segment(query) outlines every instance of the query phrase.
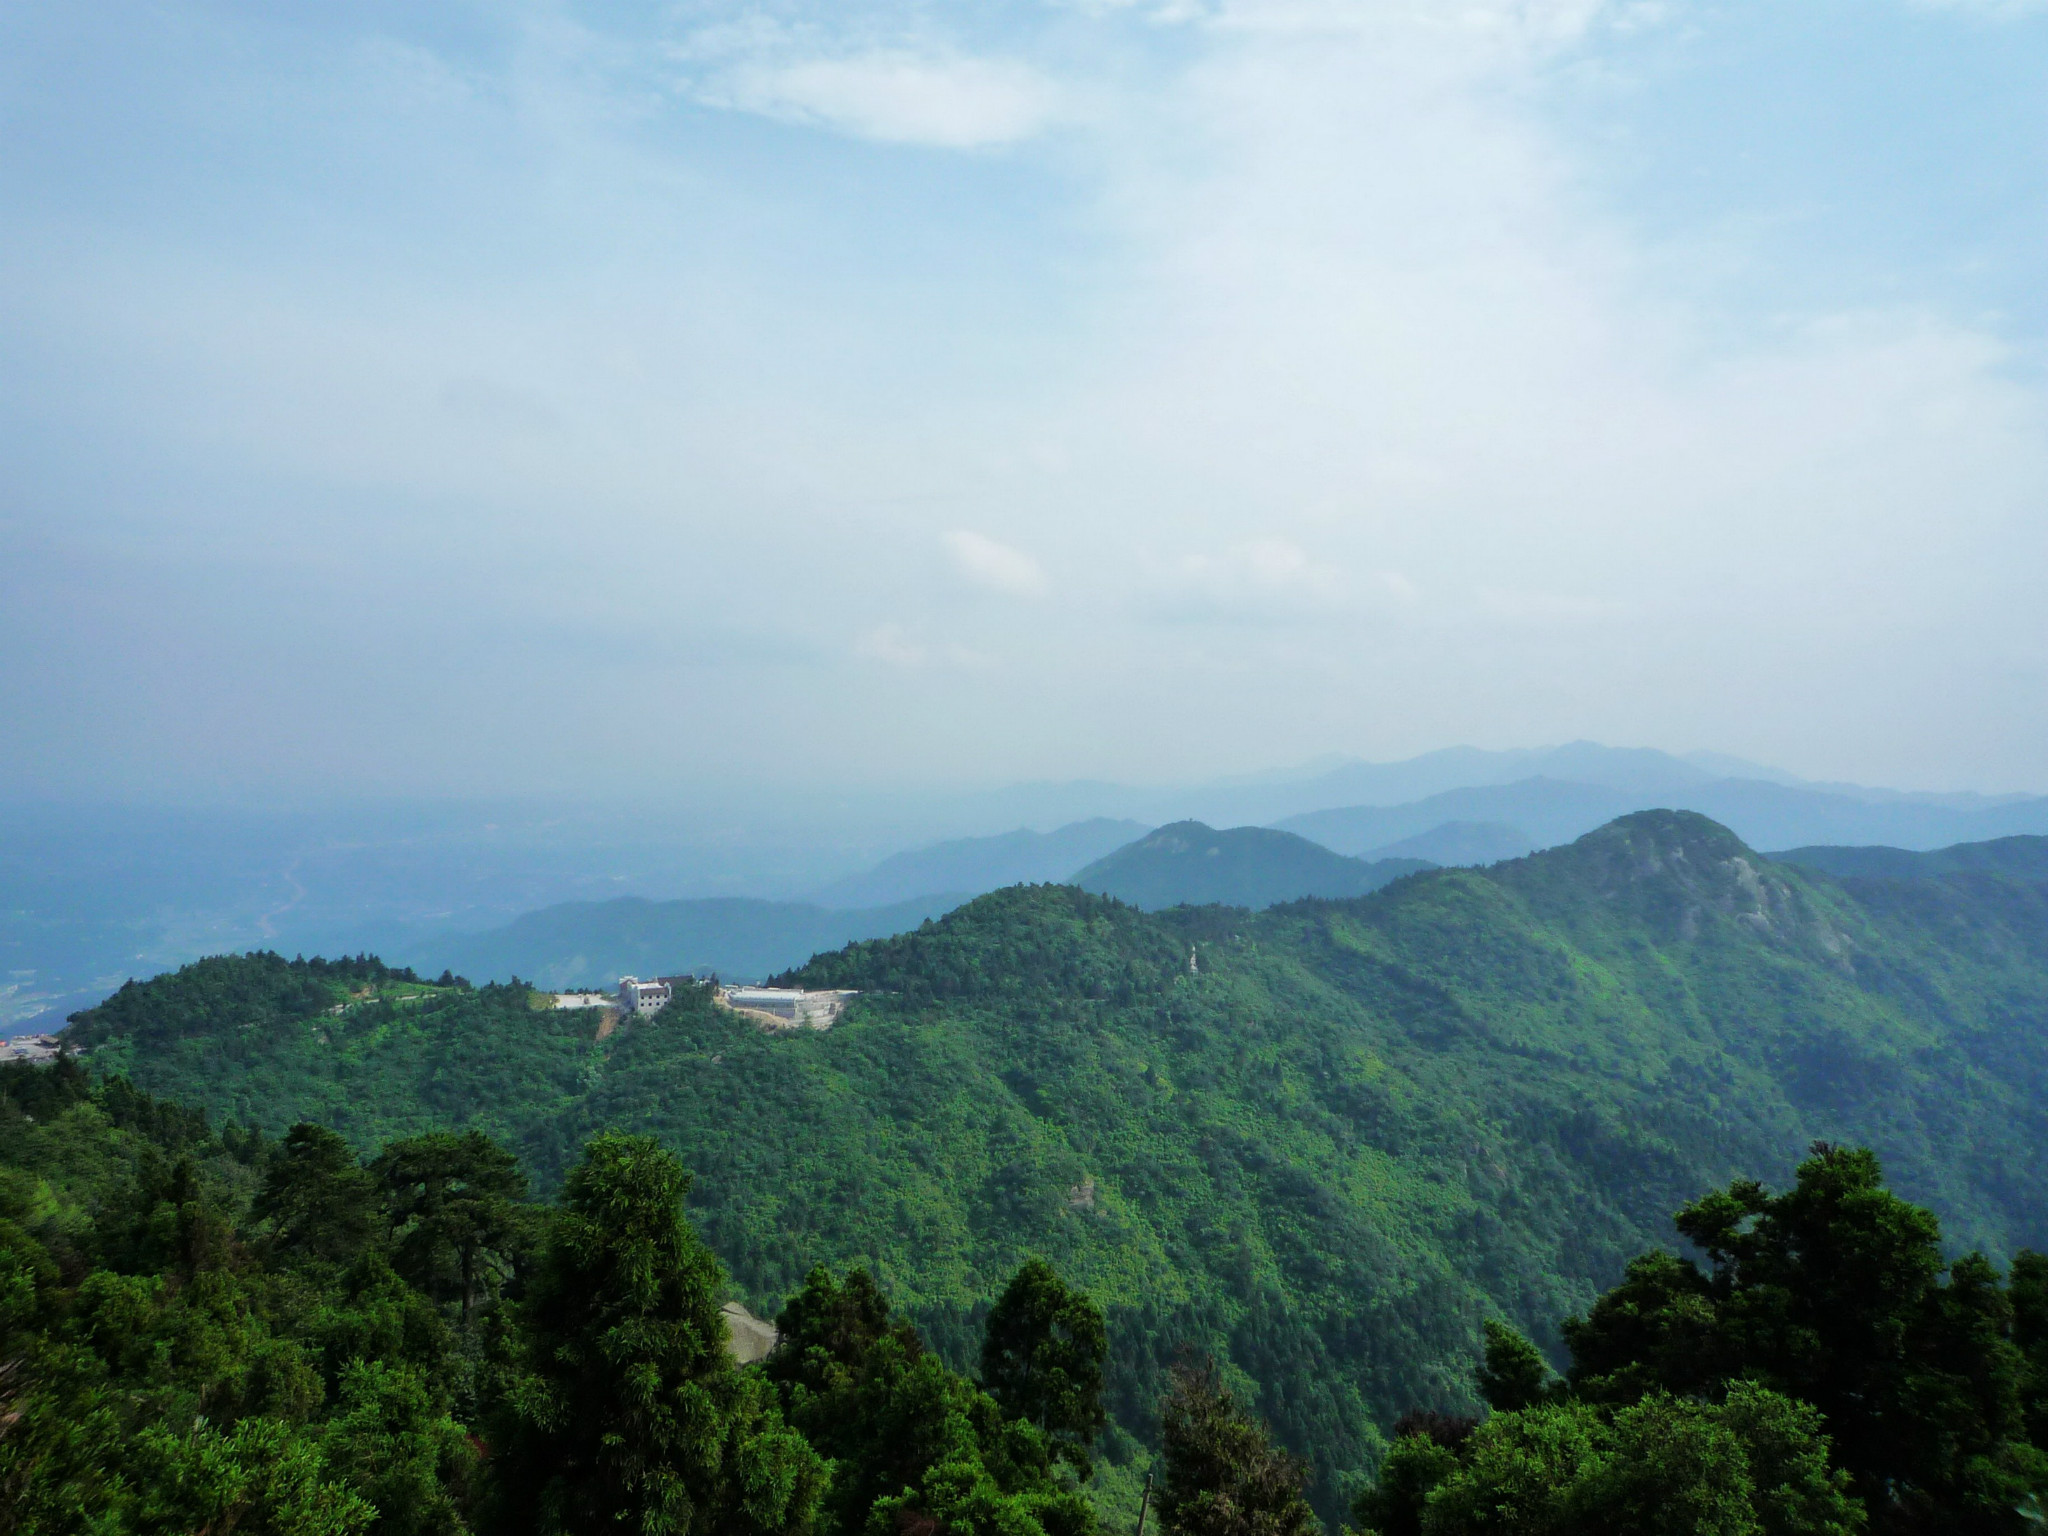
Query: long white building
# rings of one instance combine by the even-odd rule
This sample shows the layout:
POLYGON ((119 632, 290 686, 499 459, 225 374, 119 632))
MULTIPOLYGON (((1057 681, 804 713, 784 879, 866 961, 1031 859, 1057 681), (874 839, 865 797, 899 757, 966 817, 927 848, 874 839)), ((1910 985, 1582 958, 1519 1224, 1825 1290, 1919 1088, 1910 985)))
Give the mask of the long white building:
POLYGON ((733 986, 722 989, 722 1001, 734 1009, 769 1016, 790 1026, 823 1030, 831 1027, 844 1009, 846 1001, 857 994, 852 991, 733 986))

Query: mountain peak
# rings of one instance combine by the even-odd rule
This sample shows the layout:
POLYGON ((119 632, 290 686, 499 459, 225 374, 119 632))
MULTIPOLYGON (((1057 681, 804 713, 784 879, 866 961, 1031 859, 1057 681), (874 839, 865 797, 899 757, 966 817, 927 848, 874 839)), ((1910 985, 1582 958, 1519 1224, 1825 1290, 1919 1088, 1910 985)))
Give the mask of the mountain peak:
POLYGON ((1757 933, 1777 939, 1815 938, 1832 957, 1840 953, 1842 940, 1830 930, 1815 933, 1816 917, 1800 888, 1780 868, 1751 849, 1729 829, 1703 815, 1689 811, 1649 810, 1622 816, 1571 843, 1500 868, 1506 881, 1543 905, 1591 896, 1610 906, 1630 910, 1681 940, 1697 937, 1711 917, 1731 920, 1757 933))
POLYGON ((1362 895, 1408 873, 1431 866, 1424 860, 1396 859, 1372 863, 1339 854, 1295 834, 1274 828, 1242 827, 1218 830, 1199 821, 1187 820, 1166 825, 1096 861, 1073 877, 1076 885, 1152 910, 1179 905, 1221 904, 1255 909, 1307 897, 1347 898, 1362 895))

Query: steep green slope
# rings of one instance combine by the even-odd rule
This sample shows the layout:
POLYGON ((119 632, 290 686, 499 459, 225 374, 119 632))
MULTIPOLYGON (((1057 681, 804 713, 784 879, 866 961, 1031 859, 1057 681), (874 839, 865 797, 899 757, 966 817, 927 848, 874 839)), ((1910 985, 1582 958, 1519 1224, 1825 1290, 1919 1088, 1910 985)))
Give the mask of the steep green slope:
POLYGON ((1194 820, 1161 827, 1080 870, 1070 882, 1084 890, 1111 896, 1149 911, 1180 905, 1222 904, 1257 909, 1307 897, 1346 899, 1366 894, 1404 876, 1433 866, 1426 860, 1399 858, 1370 862, 1338 854, 1293 833, 1258 827, 1239 827, 1219 831, 1194 820))
POLYGON ((1464 1371, 1479 1318, 1500 1310, 1554 1346, 1557 1319, 1585 1306, 1694 1194, 1742 1174, 1782 1181, 1813 1138, 1872 1144, 1903 1195, 1936 1208, 1953 1237, 2001 1255, 2048 1236, 2048 900, 2035 884, 1982 874, 1849 886, 1761 858, 1713 823, 1686 813, 1641 813, 1562 848, 1491 869, 1427 872, 1360 900, 1149 914, 1063 886, 998 891, 916 931, 814 959, 798 981, 865 991, 831 1032, 766 1036, 692 992, 661 1016, 592 1042, 588 1017, 525 1013, 504 987, 316 1020, 259 1025, 189 1011, 149 1045, 101 1010, 79 1024, 142 1082, 278 1128, 305 1113, 329 1116, 360 1139, 435 1118, 489 1126, 551 1177, 580 1137, 607 1123, 660 1133, 698 1173, 692 1211, 750 1302, 772 1307, 812 1262, 864 1262, 957 1359, 978 1309, 1027 1253, 1042 1253, 1110 1307, 1115 1416, 1143 1436, 1162 1366, 1182 1339, 1207 1345, 1248 1376, 1284 1439, 1314 1458, 1324 1513, 1377 1454, 1377 1424, 1416 1402, 1468 1403, 1464 1371))

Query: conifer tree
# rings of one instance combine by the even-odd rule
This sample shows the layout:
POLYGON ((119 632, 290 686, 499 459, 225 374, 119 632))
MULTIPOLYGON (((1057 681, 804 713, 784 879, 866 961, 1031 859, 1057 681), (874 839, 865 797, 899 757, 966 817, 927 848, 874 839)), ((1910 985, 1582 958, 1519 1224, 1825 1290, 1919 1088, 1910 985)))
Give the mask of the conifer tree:
POLYGON ((272 1223, 272 1246, 287 1260, 344 1263, 359 1256, 380 1240, 377 1182, 359 1163, 345 1139, 327 1127, 300 1122, 288 1131, 252 1207, 251 1216, 272 1223))
POLYGON ((1548 1397, 1553 1372, 1534 1344, 1509 1325, 1490 1319, 1484 1324, 1484 1354, 1477 1385, 1487 1404, 1497 1412, 1515 1411, 1533 1406, 1548 1397))
POLYGON ((800 1436, 784 1427, 767 1383, 734 1367, 718 1300, 723 1271, 683 1218, 682 1202, 690 1180, 675 1157, 650 1138, 608 1133, 594 1139, 566 1183, 561 1212, 525 1312, 528 1333, 527 1376, 516 1386, 502 1512, 510 1529, 550 1533, 627 1530, 641 1536, 762 1536, 805 1530, 822 1490, 826 1466, 800 1436))
POLYGON ((1033 1423, 1049 1437, 1057 1452, 1086 1480, 1092 1473, 1090 1453, 1107 1420, 1102 1405, 1106 1332, 1101 1308, 1086 1296, 1068 1287, 1049 1264, 1035 1257, 1027 1260, 994 1306, 986 1322, 981 1361, 981 1381, 1007 1415, 1033 1423))
POLYGON ((478 1130, 460 1134, 438 1131, 389 1143, 370 1168, 384 1188, 393 1237, 393 1266, 410 1282, 439 1299, 457 1302, 466 1321, 479 1301, 511 1270, 512 1258, 529 1229, 522 1207, 528 1185, 515 1156, 478 1130))

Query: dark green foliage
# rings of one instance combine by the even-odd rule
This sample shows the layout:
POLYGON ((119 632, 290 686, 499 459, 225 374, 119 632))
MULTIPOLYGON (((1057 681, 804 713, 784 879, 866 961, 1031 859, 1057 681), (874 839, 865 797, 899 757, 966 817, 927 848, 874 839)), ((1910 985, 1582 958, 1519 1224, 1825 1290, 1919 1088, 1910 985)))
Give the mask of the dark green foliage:
POLYGON ((1107 1422, 1102 1405, 1106 1336, 1102 1311, 1087 1297, 1069 1288, 1050 1265, 1035 1257, 1025 1262, 986 1319, 981 1362, 981 1381, 1008 1417, 1025 1419, 1043 1431, 1061 1456, 1071 1462, 1084 1480, 1092 1474, 1090 1451, 1107 1422))
MULTIPOLYGON (((1451 1469, 1435 1468, 1418 1513, 1411 1503, 1401 1512, 1406 1528, 1430 1536, 1459 1536, 1482 1532, 1510 1536, 1850 1536, 1862 1527, 1861 1511, 1828 1468, 1817 1414, 1774 1394, 1744 1383, 1720 1406, 1655 1394, 1609 1415, 1586 1403, 1560 1402, 1497 1415, 1476 1430, 1451 1469)), ((1404 1525, 1390 1522, 1377 1536, 1392 1536, 1404 1525)))
POLYGON ((1163 1531, 1184 1536, 1307 1536, 1319 1526, 1303 1495, 1306 1467, 1272 1444, 1266 1426, 1245 1411, 1221 1384, 1212 1361, 1176 1366, 1171 1393, 1162 1408, 1162 1458, 1165 1472, 1156 1498, 1163 1531))
POLYGON ((1057 1445, 1037 1424, 1011 1411, 938 1361, 907 1325, 890 1320, 888 1304, 865 1271, 856 1270, 842 1283, 816 1269, 777 1318, 781 1337, 766 1372, 780 1387, 790 1420, 836 1467, 824 1512, 826 1529, 837 1532, 1004 1532, 1011 1536, 1092 1536, 1096 1519, 1087 1502, 1055 1476, 1057 1445))
POLYGON ((357 1357, 340 1374, 337 1409, 327 1425, 322 1443, 329 1465, 381 1514, 375 1529, 382 1536, 459 1536, 466 1529, 465 1514, 475 1504, 479 1454, 465 1427, 451 1415, 434 1379, 412 1364, 357 1357))
POLYGON ((296 1259, 332 1264, 343 1263, 364 1254, 384 1239, 376 1180, 360 1164, 345 1140, 325 1127, 301 1123, 287 1133, 251 1209, 254 1219, 270 1222, 272 1241, 280 1252, 296 1259))
POLYGON ((1709 1261, 1704 1273, 1687 1260, 1647 1258, 1584 1321, 1568 1324, 1575 1387, 1589 1398, 1620 1402, 1647 1391, 1712 1392, 1730 1380, 1758 1380, 1817 1408, 1856 1491, 1885 1529, 2015 1530, 2013 1509, 2031 1495, 2048 1491, 2048 1459, 2029 1441, 2024 1401, 2030 1377, 2025 1349, 2013 1340, 2015 1310, 1996 1270, 1978 1254, 1946 1263, 1935 1216, 1889 1192, 1871 1152, 1820 1145, 1799 1169, 1795 1188, 1775 1197, 1754 1181, 1740 1180, 1683 1208, 1675 1224, 1709 1261))
POLYGON ((569 1137, 542 1138, 540 1148, 514 1133, 587 1086, 593 1015, 535 1008, 533 992, 522 984, 473 988, 454 977, 433 984, 367 957, 332 962, 257 955, 210 958, 145 983, 130 983, 99 1006, 76 1016, 65 1036, 105 1074, 127 1074, 150 1092, 277 1135, 297 1121, 324 1124, 360 1147, 444 1129, 479 1129, 532 1155, 539 1150, 555 1180, 574 1153, 569 1137))
POLYGON ((479 1133, 434 1133, 389 1144, 366 1169, 331 1131, 298 1125, 253 1168, 195 1121, 111 1079, 96 1089, 75 1072, 1 1078, 47 1115, 40 1123, 0 1099, 0 1534, 254 1532, 272 1536, 456 1536, 631 1529, 645 1536, 839 1532, 849 1536, 1095 1536, 1096 1514, 1064 1468, 1100 1425, 1101 1314, 1044 1266, 1025 1272, 999 1308, 1008 1409, 929 1353, 864 1272, 839 1285, 821 1270, 784 1311, 785 1340, 766 1370, 737 1368, 727 1347, 722 1269, 683 1217, 688 1174, 651 1138, 600 1134, 568 1177, 536 1267, 529 1262, 540 1223, 516 1160, 479 1133), (162 1140, 115 1126, 109 1106, 162 1140))
POLYGON ((148 1045, 168 1044, 197 1032, 209 1032, 225 1017, 246 1028, 315 1014, 360 990, 421 982, 411 970, 389 968, 373 957, 288 961, 274 953, 260 952, 247 955, 206 958, 148 983, 130 982, 75 1022, 72 1038, 89 1047, 105 1039, 126 1038, 148 1045))
POLYGON ((62 1071, 0 1079, 0 1387, 0 1532, 212 1532, 464 1534, 474 1498, 475 1445, 450 1410, 469 1385, 455 1336, 434 1301, 391 1273, 379 1240, 393 1217, 368 1174, 332 1132, 302 1125, 278 1147, 241 1134, 209 1135, 203 1116, 157 1102, 116 1078, 80 1095, 77 1078, 62 1071))
POLYGON ((1886 1533, 2020 1533, 2035 1520, 2048 1479, 2034 1407, 2047 1261, 2025 1252, 2014 1263, 2012 1289, 1980 1254, 1945 1262, 1936 1218, 1888 1191, 1871 1152, 1820 1144, 1799 1168, 1794 1188, 1775 1196, 1754 1180, 1738 1180, 1683 1207, 1675 1223, 1708 1264, 1653 1251, 1634 1260, 1621 1283, 1563 1329, 1574 1358, 1567 1381, 1553 1384, 1533 1347, 1502 1325, 1490 1324, 1479 1383, 1497 1413, 1468 1438, 1434 1432, 1441 1419, 1418 1419, 1354 1508, 1358 1525, 1381 1536, 1459 1536, 1479 1532, 1850 1533, 1866 1522, 1886 1533))
POLYGON ((1423 1432, 1397 1436, 1376 1477, 1353 1504, 1353 1520, 1359 1531, 1369 1536, 1422 1536, 1429 1495, 1460 1472, 1463 1464, 1458 1454, 1464 1441, 1453 1447, 1423 1432))
POLYGON ((1846 1475, 1830 1469, 1819 1416, 1812 1408, 1747 1382, 1736 1384, 1722 1404, 1707 1404, 1655 1393, 1614 1412, 1580 1401, 1556 1400, 1497 1414, 1452 1446, 1419 1433, 1403 1436, 1353 1510, 1361 1536, 1782 1536, 1852 1536, 1863 1527, 1863 1508, 1848 1494, 1846 1475))
POLYGON ((677 1160, 650 1139, 613 1133, 595 1138, 565 1184, 564 1201, 526 1311, 525 1377, 514 1393, 501 1516, 507 1529, 567 1533, 624 1528, 649 1536, 739 1536, 752 1532, 798 1532, 807 1527, 824 1482, 824 1465, 801 1437, 785 1429, 765 1382, 732 1366, 717 1297, 724 1275, 682 1216, 688 1179, 677 1160))
POLYGON ((526 1178, 515 1157, 479 1131, 463 1133, 437 1132, 390 1143, 372 1164, 368 1172, 383 1189, 392 1235, 393 1266, 418 1289, 438 1300, 456 1300, 466 1320, 479 1301, 491 1298, 512 1272, 517 1254, 531 1239, 531 1224, 525 1220, 526 1178))
POLYGON ((1516 1411, 1534 1406, 1548 1398, 1553 1373, 1535 1346, 1513 1328, 1490 1318, 1484 1325, 1485 1348, 1477 1382, 1481 1398, 1496 1412, 1516 1411))
POLYGON ((777 1317, 778 1345, 764 1366, 767 1375, 787 1390, 807 1398, 828 1395, 847 1387, 865 1366, 872 1349, 885 1338, 892 1339, 907 1358, 914 1359, 923 1352, 923 1344, 909 1324, 891 1320, 888 1300, 866 1269, 853 1269, 842 1284, 821 1267, 812 1269, 802 1290, 790 1298, 777 1317))
POLYGON ((2012 1312, 2012 1341, 2025 1360, 2022 1397, 2029 1439, 2036 1445, 2048 1446, 2048 1255, 2025 1249, 2015 1256, 2011 1267, 2008 1297, 2012 1312))

